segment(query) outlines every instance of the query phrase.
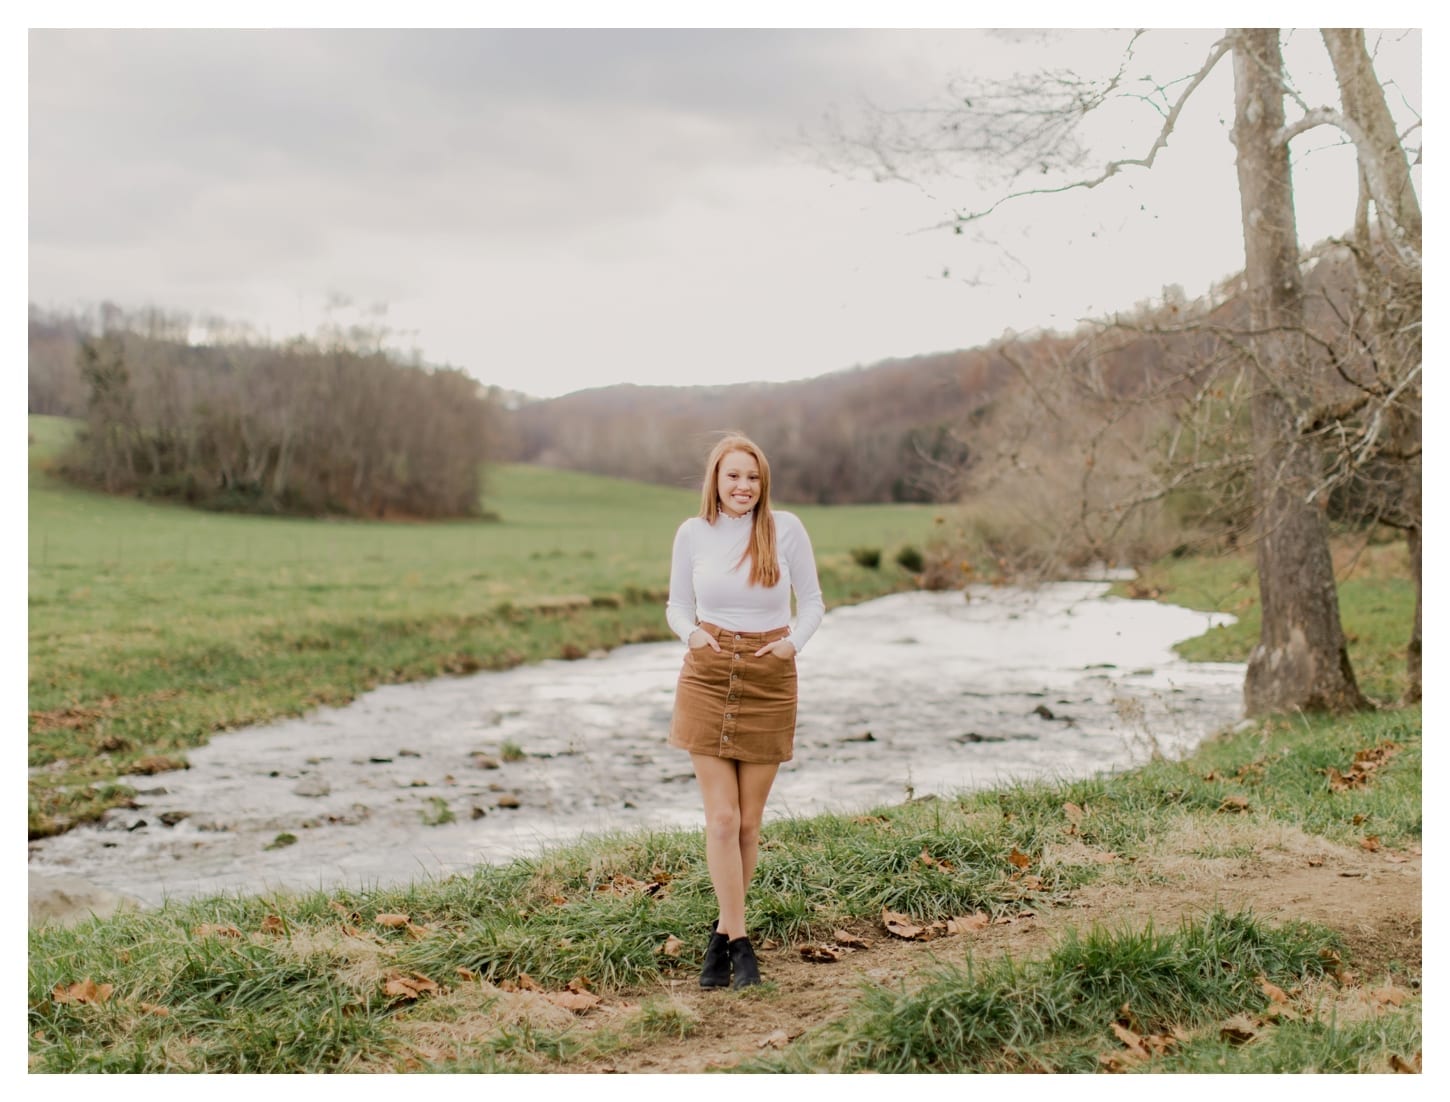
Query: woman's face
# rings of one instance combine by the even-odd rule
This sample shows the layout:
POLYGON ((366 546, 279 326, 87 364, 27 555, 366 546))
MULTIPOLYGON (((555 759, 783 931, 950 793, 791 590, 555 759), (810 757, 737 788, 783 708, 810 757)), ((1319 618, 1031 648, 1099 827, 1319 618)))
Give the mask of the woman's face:
POLYGON ((722 508, 730 516, 741 516, 753 508, 759 499, 761 491, 760 471, 757 462, 750 453, 742 451, 731 451, 724 456, 719 467, 717 490, 722 508))

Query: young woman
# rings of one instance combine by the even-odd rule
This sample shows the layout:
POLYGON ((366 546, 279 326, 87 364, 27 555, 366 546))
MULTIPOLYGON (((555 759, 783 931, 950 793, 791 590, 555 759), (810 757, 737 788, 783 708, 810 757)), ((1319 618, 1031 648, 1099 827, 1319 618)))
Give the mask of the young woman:
POLYGON ((764 806, 780 763, 792 757, 797 700, 796 656, 822 622, 824 608, 810 541, 797 516, 770 508, 770 468, 760 448, 742 435, 730 434, 715 446, 707 459, 700 514, 683 522, 675 536, 666 620, 688 647, 677 687, 668 744, 689 752, 704 802, 707 862, 719 909, 699 980, 702 987, 745 986, 760 983, 758 964, 747 934, 744 899, 755 867, 764 806), (792 590, 796 596, 797 620, 789 627, 792 590))

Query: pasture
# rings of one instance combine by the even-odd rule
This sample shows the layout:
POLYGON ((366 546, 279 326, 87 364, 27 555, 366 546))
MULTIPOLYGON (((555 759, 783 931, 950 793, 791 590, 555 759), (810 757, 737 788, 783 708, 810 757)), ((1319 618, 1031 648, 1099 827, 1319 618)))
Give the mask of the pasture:
MULTIPOLYGON (((673 532, 698 506, 698 493, 571 472, 507 465, 491 471, 483 506, 498 519, 417 524, 222 515, 81 491, 59 482, 48 470, 75 427, 59 419, 32 416, 29 485, 30 835, 39 837, 92 818, 128 798, 117 777, 174 768, 210 733, 344 702, 379 684, 504 667, 548 657, 571 657, 626 642, 669 638, 663 610, 673 532)), ((903 544, 925 545, 940 511, 926 506, 789 506, 801 516, 811 533, 828 606, 874 597, 913 584, 891 557, 903 544), (865 544, 884 551, 879 569, 860 567, 849 551, 865 544)))

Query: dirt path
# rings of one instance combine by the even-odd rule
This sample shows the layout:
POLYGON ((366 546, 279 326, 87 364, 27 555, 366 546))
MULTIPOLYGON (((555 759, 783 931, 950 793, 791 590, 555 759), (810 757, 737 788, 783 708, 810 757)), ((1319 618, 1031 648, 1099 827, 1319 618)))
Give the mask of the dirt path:
POLYGON ((758 954, 771 987, 744 994, 700 990, 692 975, 611 998, 590 1013, 576 1018, 529 992, 501 993, 487 987, 488 1000, 481 1000, 477 989, 447 996, 481 1003, 479 1014, 462 1013, 446 1024, 415 1022, 409 1029, 421 1059, 438 1059, 496 1031, 502 1020, 526 1021, 548 1029, 621 1030, 647 1004, 672 1008, 694 1024, 687 1037, 639 1040, 607 1055, 541 1066, 537 1070, 607 1073, 694 1073, 732 1066, 841 1015, 857 997, 864 981, 903 982, 937 962, 960 962, 969 951, 979 959, 1009 953, 1018 958, 1044 955, 1070 926, 1140 927, 1150 921, 1162 931, 1216 909, 1251 910, 1258 918, 1274 922, 1306 920, 1341 932, 1358 982, 1379 982, 1392 961, 1405 967, 1397 982, 1418 988, 1421 964, 1421 858, 1419 853, 1370 852, 1343 847, 1289 827, 1225 825, 1211 842, 1218 848, 1245 852, 1245 856, 1206 858, 1192 856, 1205 848, 1201 830, 1165 840, 1152 859, 1117 869, 1053 907, 1038 908, 1035 917, 927 942, 904 941, 887 935, 880 926, 851 929, 870 944, 832 964, 807 963, 794 946, 766 947, 758 954))

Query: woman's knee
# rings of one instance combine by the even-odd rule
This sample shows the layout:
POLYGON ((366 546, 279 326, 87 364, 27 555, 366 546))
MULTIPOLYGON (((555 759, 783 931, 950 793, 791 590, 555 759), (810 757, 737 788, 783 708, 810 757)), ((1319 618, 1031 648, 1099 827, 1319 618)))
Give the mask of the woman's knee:
POLYGON ((710 838, 726 842, 736 842, 741 836, 742 827, 741 816, 738 808, 709 809, 706 815, 706 831, 710 838))
POLYGON ((751 845, 758 845, 761 833, 761 820, 746 821, 742 819, 738 832, 739 841, 742 846, 751 845))

